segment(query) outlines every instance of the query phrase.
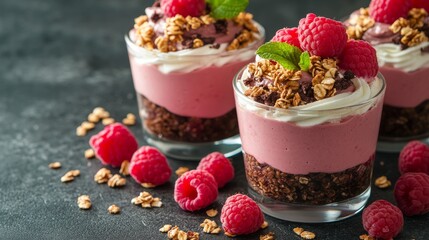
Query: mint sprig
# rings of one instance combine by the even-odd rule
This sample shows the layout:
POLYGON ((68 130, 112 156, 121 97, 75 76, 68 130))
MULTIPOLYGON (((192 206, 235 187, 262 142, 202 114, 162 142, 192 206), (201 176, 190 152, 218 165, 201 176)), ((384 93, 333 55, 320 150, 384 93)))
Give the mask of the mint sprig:
POLYGON ((300 60, 298 64, 299 65, 301 70, 304 71, 308 71, 310 67, 310 54, 307 51, 303 52, 300 56, 300 60))
POLYGON ((248 5, 249 4, 249 0, 206 0, 206 3, 210 6, 211 10, 210 14, 213 18, 218 19, 230 19, 236 17, 239 13, 244 11, 248 5))
POLYGON ((256 54, 265 59, 272 60, 276 61, 286 69, 293 70, 299 70, 308 71, 310 64, 310 57, 308 52, 302 52, 299 48, 284 42, 267 42, 261 46, 257 49, 256 54))

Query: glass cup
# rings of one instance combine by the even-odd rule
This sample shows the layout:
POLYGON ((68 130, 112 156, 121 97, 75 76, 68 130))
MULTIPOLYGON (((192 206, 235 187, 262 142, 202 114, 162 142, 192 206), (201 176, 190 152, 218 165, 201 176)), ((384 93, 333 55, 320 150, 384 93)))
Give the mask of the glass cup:
POLYGON ((235 108, 233 91, 229 82, 243 66, 254 60, 254 52, 264 41, 265 33, 263 27, 255 23, 259 30, 260 37, 244 48, 230 51, 220 51, 215 48, 195 49, 164 53, 149 51, 136 45, 127 33, 125 37, 128 50, 133 80, 138 100, 139 114, 142 121, 144 136, 148 143, 158 148, 167 155, 174 158, 188 160, 198 160, 210 153, 215 151, 220 152, 229 157, 242 151, 235 108))
POLYGON ((326 110, 281 109, 259 103, 245 96, 243 84, 240 80, 244 69, 238 73, 233 82, 244 160, 245 170, 250 194, 259 204, 262 210, 267 214, 280 219, 298 222, 330 222, 340 220, 351 216, 362 210, 370 195, 372 170, 374 161, 385 87, 384 77, 380 74, 374 84, 374 92, 368 100, 358 104, 326 110))
POLYGON ((429 67, 423 67, 415 71, 407 72, 401 70, 393 67, 381 66, 380 71, 386 79, 387 86, 381 121, 379 137, 378 150, 386 152, 399 152, 404 146, 408 142, 412 140, 419 140, 429 144, 429 83, 428 79, 429 71, 429 67))

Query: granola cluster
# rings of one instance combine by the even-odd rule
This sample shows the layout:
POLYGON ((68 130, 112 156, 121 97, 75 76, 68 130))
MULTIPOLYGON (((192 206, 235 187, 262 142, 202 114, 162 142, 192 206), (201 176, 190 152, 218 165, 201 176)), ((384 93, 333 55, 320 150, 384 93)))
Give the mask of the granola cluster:
MULTIPOLYGON (((429 16, 426 10, 422 8, 414 8, 409 11, 407 18, 400 18, 395 21, 389 28, 394 34, 398 34, 398 37, 394 39, 394 43, 401 44, 403 48, 412 47, 417 45, 423 42, 429 41, 428 37, 429 35, 429 27, 425 20, 429 16)), ((349 38, 356 39, 361 39, 366 31, 371 28, 375 25, 375 21, 371 18, 367 8, 361 8, 358 14, 353 15, 349 20, 347 29, 347 33, 349 38)))
POLYGON ((350 24, 347 28, 347 33, 350 39, 362 39, 364 33, 369 29, 374 26, 375 22, 375 20, 371 18, 369 13, 368 8, 362 8, 359 10, 359 14, 353 15, 349 20, 349 24, 350 24))
POLYGON ((178 226, 173 226, 169 224, 167 224, 158 230, 163 233, 167 233, 167 237, 168 239, 177 240, 199 240, 199 233, 190 231, 186 232, 182 230, 180 230, 178 226))
POLYGON ((429 16, 425 9, 421 8, 414 8, 409 11, 407 19, 403 18, 400 18, 397 20, 390 26, 390 30, 395 33, 400 33, 400 38, 399 42, 402 46, 407 47, 412 47, 424 42, 428 41, 429 27, 424 20, 429 16))
MULTIPOLYGON (((190 37, 184 37, 185 32, 194 31, 205 26, 214 24, 217 32, 226 31, 227 21, 225 20, 216 20, 209 15, 203 15, 199 17, 183 16, 178 14, 177 16, 171 17, 165 19, 165 27, 162 35, 157 35, 151 22, 148 16, 144 15, 135 18, 134 28, 136 37, 135 42, 138 46, 151 50, 157 49, 162 52, 173 52, 178 51, 178 45, 183 46, 186 48, 199 48, 209 44, 213 44, 215 38, 206 38, 198 34, 194 34, 190 37)), ((255 40, 254 33, 260 32, 253 22, 253 14, 241 12, 237 17, 232 19, 233 23, 243 28, 241 32, 234 38, 227 48, 228 51, 243 48, 247 46, 255 40)))
POLYGON ((136 197, 131 200, 131 203, 135 205, 141 205, 141 207, 146 208, 158 207, 158 208, 162 206, 162 204, 161 199, 157 197, 153 197, 149 192, 144 191, 139 194, 140 195, 136 197))
POLYGON ((319 100, 334 96, 338 90, 346 89, 351 83, 351 79, 355 76, 349 72, 342 74, 339 73, 336 60, 332 58, 321 58, 317 56, 311 56, 309 72, 303 72, 300 70, 290 70, 286 69, 276 62, 264 59, 248 65, 247 70, 251 76, 243 81, 248 88, 244 94, 258 102, 271 106, 286 109, 290 107, 304 105, 319 100))

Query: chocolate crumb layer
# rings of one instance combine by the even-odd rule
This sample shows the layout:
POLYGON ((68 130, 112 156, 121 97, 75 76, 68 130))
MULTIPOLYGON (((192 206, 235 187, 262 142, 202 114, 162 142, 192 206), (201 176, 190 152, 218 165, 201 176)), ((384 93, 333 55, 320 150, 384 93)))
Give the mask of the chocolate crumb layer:
POLYGON ((380 138, 385 139, 415 137, 419 136, 424 137, 429 136, 429 99, 414 108, 400 108, 387 105, 383 106, 380 129, 380 138))
POLYGON ((217 118, 206 118, 186 117, 175 114, 162 107, 155 104, 142 95, 139 95, 139 101, 145 111, 145 115, 142 119, 144 128, 149 132, 161 138, 170 140, 186 142, 211 142, 231 137, 239 133, 236 113, 235 109, 217 118))
POLYGON ((357 196, 366 190, 370 185, 374 155, 366 162, 340 172, 332 173, 312 173, 304 175, 296 174, 289 174, 278 170, 266 164, 259 163, 254 156, 244 153, 244 159, 246 175, 250 187, 263 196, 289 203, 299 203, 317 205, 322 205, 345 200, 357 196))

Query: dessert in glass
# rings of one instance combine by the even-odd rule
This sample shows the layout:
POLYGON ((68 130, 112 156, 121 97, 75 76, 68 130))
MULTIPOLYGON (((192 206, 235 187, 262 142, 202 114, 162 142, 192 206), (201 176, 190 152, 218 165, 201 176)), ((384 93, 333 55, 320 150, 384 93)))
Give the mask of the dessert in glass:
POLYGON ((244 160, 245 170, 251 196, 255 199, 266 214, 285 220, 300 222, 330 222, 346 218, 353 215, 362 209, 370 195, 372 170, 374 161, 385 87, 384 78, 379 74, 375 50, 366 41, 348 40, 345 30, 341 22, 309 14, 299 22, 299 27, 280 29, 272 40, 258 48, 255 62, 249 64, 238 73, 233 82, 244 160))
POLYGON ((175 158, 188 160, 199 159, 211 152, 220 152, 228 156, 241 152, 241 144, 238 133, 238 126, 231 80, 241 67, 253 60, 255 50, 264 42, 264 29, 254 21, 252 15, 244 11, 248 1, 237 1, 236 5, 230 6, 224 2, 197 0, 187 0, 188 5, 179 5, 184 1, 162 0, 145 9, 145 15, 136 18, 134 27, 125 37, 128 50, 133 80, 138 100, 139 110, 145 137, 148 143, 155 146, 167 155, 175 158))
POLYGON ((427 12, 429 8, 429 1, 420 1, 422 6, 413 6, 417 1, 404 1, 402 6, 398 7, 384 0, 372 0, 369 7, 354 11, 346 22, 347 32, 350 38, 366 40, 376 49, 381 74, 385 77, 387 86, 380 128, 378 150, 390 152, 399 152, 409 140, 418 140, 429 143, 429 42, 429 17, 427 12))

